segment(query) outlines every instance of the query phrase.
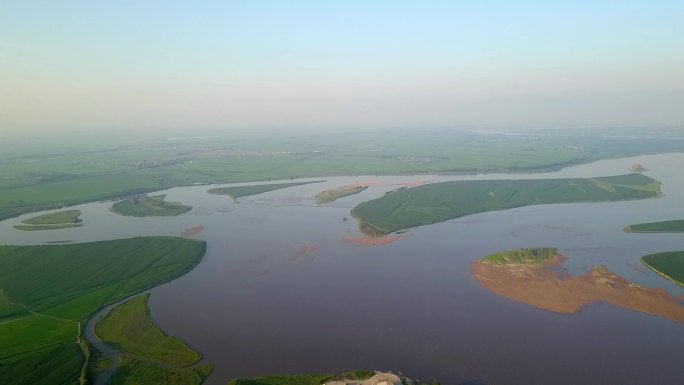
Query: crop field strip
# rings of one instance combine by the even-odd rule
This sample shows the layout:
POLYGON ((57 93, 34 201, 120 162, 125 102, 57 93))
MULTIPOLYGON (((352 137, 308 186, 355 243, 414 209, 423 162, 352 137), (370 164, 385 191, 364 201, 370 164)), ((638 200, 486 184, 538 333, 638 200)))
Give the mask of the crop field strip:
POLYGON ((80 335, 81 324, 96 311, 106 304, 182 275, 197 264, 204 253, 205 244, 198 241, 167 237, 150 237, 65 245, 33 246, 0 246, 0 357, 0 383, 9 383, 19 378, 26 380, 20 384, 72 384, 78 382, 85 362, 85 353, 76 343, 80 335), (74 356, 42 361, 47 352, 55 349, 74 356), (54 371, 50 376, 37 377, 33 374, 54 371), (27 312, 21 313, 16 306, 22 306, 27 312), (49 367, 50 363, 59 363, 60 367, 49 367))

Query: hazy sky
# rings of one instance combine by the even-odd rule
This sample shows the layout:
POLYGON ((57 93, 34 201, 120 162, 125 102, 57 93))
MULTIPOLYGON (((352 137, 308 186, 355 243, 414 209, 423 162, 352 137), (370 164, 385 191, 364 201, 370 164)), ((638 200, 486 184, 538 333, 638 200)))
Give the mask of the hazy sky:
POLYGON ((66 1, 0 0, 0 131, 5 132, 36 130, 83 129, 91 130, 209 128, 244 129, 336 128, 355 127, 568 126, 586 124, 684 124, 684 1, 577 0, 559 1, 405 1, 394 0, 240 1, 66 1))

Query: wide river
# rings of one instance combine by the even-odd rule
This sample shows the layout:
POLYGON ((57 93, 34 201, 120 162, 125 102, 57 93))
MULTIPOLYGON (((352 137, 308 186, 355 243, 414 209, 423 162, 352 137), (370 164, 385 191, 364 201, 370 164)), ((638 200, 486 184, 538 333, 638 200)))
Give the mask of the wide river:
POLYGON ((330 372, 359 368, 401 371, 411 377, 429 381, 436 377, 446 384, 512 385, 583 384, 681 384, 684 372, 681 349, 684 344, 684 325, 661 318, 595 303, 574 315, 561 315, 505 299, 478 286, 471 276, 470 262, 496 251, 529 246, 554 246, 569 259, 565 264, 573 274, 601 264, 620 276, 644 286, 659 287, 679 296, 684 290, 642 267, 639 257, 659 251, 684 250, 684 234, 626 234, 622 227, 635 223, 684 218, 684 154, 667 154, 600 161, 543 174, 498 174, 454 176, 348 177, 320 178, 326 182, 299 186, 239 199, 205 193, 212 185, 169 189, 167 199, 193 205, 194 210, 176 217, 138 218, 120 216, 108 211, 111 202, 80 205, 84 227, 60 230, 23 232, 11 227, 33 214, 0 222, 0 244, 32 244, 55 241, 90 241, 148 235, 180 235, 185 229, 203 225, 204 230, 193 237, 207 241, 208 253, 200 265, 182 278, 153 289, 150 300, 152 318, 165 331, 184 340, 217 367, 208 382, 221 385, 231 378, 275 373, 330 372), (623 202, 543 205, 480 214, 410 230, 404 238, 382 246, 352 244, 344 239, 361 237, 349 212, 353 206, 410 182, 475 179, 589 177, 624 174, 636 162, 651 170, 644 173, 663 182, 663 198, 623 202), (361 182, 372 184, 366 191, 328 204, 316 205, 311 196, 325 189, 361 182))

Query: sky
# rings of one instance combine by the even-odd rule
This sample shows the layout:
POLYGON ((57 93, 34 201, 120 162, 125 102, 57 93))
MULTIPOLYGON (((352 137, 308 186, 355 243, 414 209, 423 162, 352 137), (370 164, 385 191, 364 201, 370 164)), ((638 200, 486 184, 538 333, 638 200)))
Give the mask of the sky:
POLYGON ((235 1, 72 1, 0 0, 0 131, 4 133, 39 131, 83 130, 88 132, 139 130, 330 130, 355 128, 568 127, 591 125, 684 125, 684 1, 581 0, 565 1, 405 1, 401 0, 235 1))

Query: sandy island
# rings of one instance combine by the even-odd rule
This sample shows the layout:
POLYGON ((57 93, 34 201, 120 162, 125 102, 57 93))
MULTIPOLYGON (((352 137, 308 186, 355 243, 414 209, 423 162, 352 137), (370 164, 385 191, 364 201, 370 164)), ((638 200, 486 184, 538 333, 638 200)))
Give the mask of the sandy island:
POLYGON ((642 287, 612 273, 602 266, 596 266, 582 276, 573 276, 559 268, 566 258, 558 255, 551 260, 541 263, 514 263, 498 265, 482 260, 472 262, 471 266, 474 278, 481 286, 501 296, 536 307, 564 314, 576 313, 587 304, 600 301, 622 308, 666 318, 684 324, 684 307, 678 303, 678 298, 670 297, 663 289, 642 287), (547 267, 556 267, 555 271, 547 267))
POLYGON ((202 232, 204 230, 204 226, 200 225, 201 226, 198 226, 186 229, 181 233, 182 236, 187 237, 193 236, 198 234, 202 232))

